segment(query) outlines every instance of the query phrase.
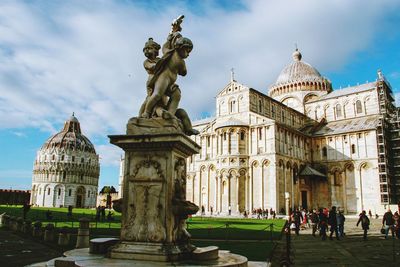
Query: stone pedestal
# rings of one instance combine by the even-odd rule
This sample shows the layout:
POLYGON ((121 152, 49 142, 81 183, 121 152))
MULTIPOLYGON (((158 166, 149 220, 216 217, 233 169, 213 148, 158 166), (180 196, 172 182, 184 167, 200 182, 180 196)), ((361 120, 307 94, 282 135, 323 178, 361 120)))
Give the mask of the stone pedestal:
POLYGON ((46 225, 44 233, 44 241, 47 242, 52 242, 54 240, 55 230, 54 224, 49 223, 49 224, 46 225))
POLYGON ((75 248, 88 248, 89 246, 89 226, 90 220, 87 218, 83 218, 79 219, 79 221, 80 225, 78 231, 77 240, 75 248))
POLYGON ((195 248, 188 243, 189 235, 186 230, 185 223, 188 214, 192 214, 198 211, 198 207, 186 200, 186 158, 198 152, 200 147, 187 136, 179 131, 173 132, 170 127, 162 128, 153 128, 151 132, 148 127, 142 129, 128 124, 128 135, 119 135, 109 136, 112 144, 119 146, 125 151, 125 170, 123 184, 122 221, 120 242, 110 250, 110 258, 164 261, 174 261, 186 258, 195 248))

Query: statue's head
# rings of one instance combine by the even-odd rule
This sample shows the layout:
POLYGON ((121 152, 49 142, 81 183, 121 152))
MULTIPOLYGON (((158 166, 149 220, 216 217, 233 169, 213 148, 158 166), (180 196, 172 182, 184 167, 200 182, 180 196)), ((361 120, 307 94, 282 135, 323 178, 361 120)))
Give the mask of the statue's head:
POLYGON ((187 58, 189 55, 193 48, 193 44, 190 39, 183 37, 181 37, 177 39, 174 44, 174 48, 176 49, 179 54, 181 58, 187 58))
POLYGON ((149 38, 145 45, 143 49, 143 51, 146 57, 150 59, 154 59, 159 55, 159 51, 161 47, 159 44, 154 41, 153 42, 153 38, 149 38))

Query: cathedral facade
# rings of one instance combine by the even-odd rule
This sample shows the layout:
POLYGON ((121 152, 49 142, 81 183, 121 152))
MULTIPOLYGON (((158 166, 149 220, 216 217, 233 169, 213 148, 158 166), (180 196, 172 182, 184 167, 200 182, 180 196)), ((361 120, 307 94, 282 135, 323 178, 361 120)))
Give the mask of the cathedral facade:
POLYGON ((47 207, 64 207, 71 206, 80 208, 95 207, 96 203, 99 175, 100 169, 98 156, 93 145, 88 138, 81 133, 80 123, 73 114, 65 123, 62 131, 49 138, 37 153, 34 164, 31 195, 31 204, 36 206, 47 207))
POLYGON ((200 135, 192 137, 202 148, 200 154, 188 158, 187 199, 203 207, 208 212, 227 214, 229 209, 234 213, 250 212, 255 209, 273 209, 283 213, 296 207, 312 208, 336 206, 348 213, 357 213, 364 210, 381 213, 391 204, 395 204, 400 198, 400 143, 398 110, 395 105, 391 86, 379 70, 376 81, 333 91, 331 82, 310 65, 302 61, 302 54, 297 49, 293 54, 293 62, 284 68, 277 79, 266 94, 241 84, 233 79, 216 96, 216 117, 193 122, 195 128, 200 131, 200 135))

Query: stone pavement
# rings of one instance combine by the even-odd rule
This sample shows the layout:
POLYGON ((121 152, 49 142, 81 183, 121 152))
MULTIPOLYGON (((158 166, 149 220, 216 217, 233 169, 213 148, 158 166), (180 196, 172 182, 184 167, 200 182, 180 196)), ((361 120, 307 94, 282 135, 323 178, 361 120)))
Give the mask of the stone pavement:
POLYGON ((319 236, 315 237, 311 236, 311 229, 302 230, 299 236, 292 235, 292 248, 293 246, 292 258, 294 262, 294 266, 325 266, 323 267, 333 266, 400 266, 400 240, 391 238, 384 239, 384 235, 380 234, 381 224, 381 219, 372 219, 367 241, 362 241, 362 236, 363 232, 360 226, 356 227, 357 217, 346 218, 345 227, 346 236, 339 241, 335 239, 331 240, 322 241, 319 236), (395 253, 395 259, 392 257, 395 253))
POLYGON ((0 228, 0 267, 18 267, 27 265, 32 263, 39 262, 52 259, 53 258, 61 256, 62 252, 58 250, 32 240, 23 238, 20 236, 15 234, 11 231, 0 228))

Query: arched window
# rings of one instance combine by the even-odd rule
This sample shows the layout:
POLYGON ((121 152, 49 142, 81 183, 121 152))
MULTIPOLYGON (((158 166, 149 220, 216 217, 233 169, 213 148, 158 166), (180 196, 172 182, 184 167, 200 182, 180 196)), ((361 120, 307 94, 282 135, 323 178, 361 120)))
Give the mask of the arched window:
POLYGON ((245 133, 244 132, 240 132, 240 140, 242 140, 243 141, 245 137, 245 133))
POLYGON ((69 189, 68 195, 71 196, 72 194, 72 189, 69 189))
POLYGON ((342 108, 340 104, 337 104, 336 107, 336 117, 338 118, 342 117, 342 108))
POLYGON ((323 157, 327 157, 327 148, 325 147, 322 148, 322 153, 323 157))
POLYGON ((356 112, 357 114, 362 113, 362 105, 360 100, 357 100, 356 103, 356 112))
POLYGON ((50 188, 48 188, 47 193, 47 195, 50 195, 50 188))
POLYGON ((334 184, 337 185, 341 185, 341 175, 339 171, 337 169, 334 173, 334 184))
POLYGON ((355 144, 352 144, 351 147, 351 153, 354 154, 356 153, 356 149, 355 144))
POLYGON ((62 195, 61 194, 61 188, 59 188, 58 191, 58 196, 62 195))
POLYGON ((227 190, 227 186, 226 181, 223 181, 222 185, 223 193, 224 195, 228 194, 227 190))
POLYGON ((230 114, 231 113, 237 112, 236 111, 236 102, 235 100, 231 100, 229 103, 230 114))

